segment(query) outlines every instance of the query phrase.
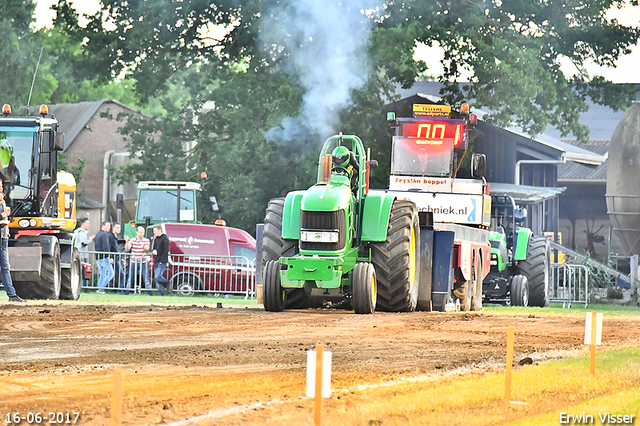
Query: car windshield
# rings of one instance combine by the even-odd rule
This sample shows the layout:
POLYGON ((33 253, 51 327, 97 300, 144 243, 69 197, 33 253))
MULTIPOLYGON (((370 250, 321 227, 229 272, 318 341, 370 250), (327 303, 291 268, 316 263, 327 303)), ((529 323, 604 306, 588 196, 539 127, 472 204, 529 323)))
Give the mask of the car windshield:
POLYGON ((10 195, 10 199, 23 199, 28 196, 30 184, 31 152, 33 146, 34 136, 39 128, 33 127, 5 127, 0 129, 0 170, 10 195))
POLYGON ((391 164, 391 170, 392 174, 403 175, 426 176, 442 177, 447 176, 451 176, 452 172, 453 156, 453 139, 434 140, 394 136, 393 139, 393 152, 391 164))
POLYGON ((235 263, 249 266, 256 260, 256 255, 255 251, 249 248, 240 246, 233 246, 234 256, 237 256, 235 263))
MULTIPOLYGON (((177 201, 177 190, 173 189, 140 189, 137 210, 137 221, 144 221, 147 216, 153 221, 166 222, 178 222, 177 213, 178 206, 177 201)), ((180 193, 180 221, 195 221, 195 208, 194 191, 188 190, 182 190, 180 193)))

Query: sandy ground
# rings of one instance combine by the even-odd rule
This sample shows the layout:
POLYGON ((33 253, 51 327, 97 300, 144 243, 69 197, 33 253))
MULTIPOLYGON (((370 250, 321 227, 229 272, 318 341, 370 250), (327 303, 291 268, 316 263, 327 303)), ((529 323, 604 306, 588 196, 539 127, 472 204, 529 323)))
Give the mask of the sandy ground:
MULTIPOLYGON (((507 326, 516 326, 516 362, 528 356, 535 362, 583 351, 584 318, 543 315, 534 309, 530 314, 493 313, 381 313, 362 315, 336 310, 289 311, 282 313, 268 313, 259 309, 237 308, 138 306, 84 306, 76 304, 38 305, 30 303, 26 305, 0 304, 0 414, 5 425, 9 415, 43 414, 42 424, 60 423, 60 418, 85 425, 110 425, 114 371, 122 373, 124 379, 122 423, 132 425, 169 424, 173 425, 278 424, 277 416, 292 410, 312 412, 312 403, 305 397, 306 351, 321 343, 333 353, 332 386, 344 404, 365 385, 379 384, 392 380, 504 365, 507 326)), ((603 332, 605 347, 640 345, 638 319, 609 317, 603 332)), ((366 398, 366 392, 358 394, 356 398, 366 398)))

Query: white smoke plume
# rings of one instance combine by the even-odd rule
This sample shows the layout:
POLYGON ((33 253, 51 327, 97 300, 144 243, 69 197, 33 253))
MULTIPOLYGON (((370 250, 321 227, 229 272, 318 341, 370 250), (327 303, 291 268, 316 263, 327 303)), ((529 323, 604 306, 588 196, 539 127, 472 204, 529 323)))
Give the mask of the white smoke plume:
POLYGON ((351 103, 350 90, 360 88, 366 81, 369 71, 369 62, 366 55, 368 37, 373 25, 370 12, 382 6, 382 0, 289 0, 284 0, 275 8, 266 12, 261 21, 260 40, 266 53, 273 58, 283 55, 287 61, 286 72, 297 75, 305 91, 301 108, 297 117, 286 117, 280 126, 269 130, 266 135, 267 139, 285 145, 306 134, 315 133, 317 137, 323 139, 339 131, 340 111, 351 103))

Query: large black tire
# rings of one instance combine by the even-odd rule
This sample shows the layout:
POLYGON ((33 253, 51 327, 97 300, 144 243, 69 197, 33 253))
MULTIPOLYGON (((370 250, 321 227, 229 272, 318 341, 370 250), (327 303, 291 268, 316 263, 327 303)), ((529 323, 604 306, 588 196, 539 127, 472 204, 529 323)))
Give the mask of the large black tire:
POLYGON ((82 271, 82 267, 80 255, 78 251, 73 249, 70 268, 61 269, 61 278, 60 299, 67 300, 78 300, 80 296, 81 292, 82 281, 81 277, 82 271))
POLYGON ((352 302, 354 310, 356 314, 370 314, 375 311, 377 298, 376 280, 375 267, 370 263, 357 263, 352 272, 352 302))
POLYGON ((53 255, 42 255, 41 276, 40 281, 31 281, 19 282, 13 283, 16 289, 16 293, 23 299, 51 299, 55 300, 59 299, 61 290, 61 278, 60 255, 59 246, 56 244, 53 255))
POLYGON ((371 243, 372 262, 374 266, 377 280, 377 310, 393 312, 410 312, 415 310, 418 296, 419 274, 419 267, 418 258, 420 253, 418 212, 413 202, 401 200, 396 200, 392 207, 389 222, 386 241, 382 242, 371 243))
POLYGON ((530 240, 526 260, 519 261, 517 267, 517 273, 524 275, 527 279, 529 284, 529 306, 533 306, 544 307, 548 306, 548 289, 550 277, 550 248, 547 239, 543 237, 532 236, 530 240))
POLYGON ((285 290, 281 287, 280 274, 280 263, 276 260, 269 260, 266 264, 263 271, 264 275, 263 280, 264 284, 263 293, 263 301, 265 310, 273 312, 282 312, 285 308, 285 290))
MULTIPOLYGON (((264 268, 267 262, 273 260, 277 260, 281 257, 293 257, 299 252, 298 240, 282 239, 282 222, 285 200, 284 198, 275 198, 269 201, 266 211, 263 235, 262 263, 264 268)), ((305 288, 287 289, 285 307, 288 309, 308 309, 311 303, 311 288, 307 285, 305 288)))
POLYGON ((517 275, 513 277, 510 288, 510 296, 511 306, 528 306, 529 300, 529 286, 527 278, 523 275, 517 275))

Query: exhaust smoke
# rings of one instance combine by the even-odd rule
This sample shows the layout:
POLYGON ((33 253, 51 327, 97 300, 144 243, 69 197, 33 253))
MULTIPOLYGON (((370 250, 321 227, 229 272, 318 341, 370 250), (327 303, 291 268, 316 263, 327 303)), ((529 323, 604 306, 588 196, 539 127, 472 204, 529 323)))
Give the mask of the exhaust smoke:
POLYGON ((366 46, 373 23, 370 13, 382 5, 382 0, 294 0, 290 3, 280 2, 276 7, 267 11, 262 19, 260 40, 262 47, 270 58, 284 58, 286 71, 298 78, 305 91, 299 113, 296 117, 286 117, 278 127, 268 130, 265 135, 267 140, 281 144, 300 142, 300 137, 307 136, 306 141, 313 137, 319 141, 337 132, 340 124, 340 111, 351 103, 350 91, 361 87, 367 80, 369 69, 366 46))

